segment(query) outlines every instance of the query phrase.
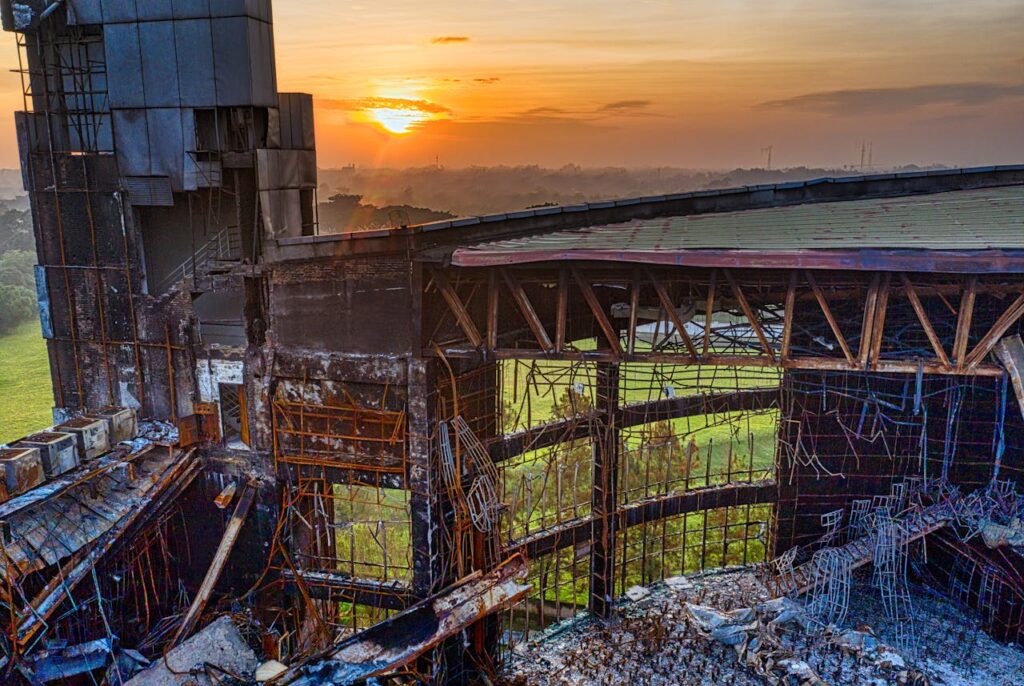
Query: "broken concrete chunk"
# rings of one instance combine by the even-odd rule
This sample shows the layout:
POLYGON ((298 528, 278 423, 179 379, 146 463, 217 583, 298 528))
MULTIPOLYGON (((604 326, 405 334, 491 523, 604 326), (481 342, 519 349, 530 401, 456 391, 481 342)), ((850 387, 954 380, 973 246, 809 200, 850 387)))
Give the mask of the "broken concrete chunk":
POLYGON ((211 664, 231 674, 248 677, 255 673, 259 662, 253 650, 247 645, 235 624, 227 617, 221 617, 168 653, 166 661, 157 661, 153 666, 130 679, 125 686, 183 686, 194 683, 200 686, 215 686, 205 674, 204 665, 211 664))
POLYGON ((632 586, 625 592, 625 596, 632 601, 638 601, 650 595, 650 590, 641 586, 632 586))
POLYGON ((743 625, 724 625, 714 629, 710 633, 710 637, 726 645, 735 646, 743 644, 752 632, 756 631, 758 625, 756 621, 743 625))
POLYGON ((671 577, 664 580, 664 584, 669 588, 678 591, 689 590, 695 587, 694 586, 693 582, 688 578, 684 576, 677 576, 675 577, 671 577))
POLYGON ((1024 526, 1020 519, 1012 519, 1008 525, 1003 525, 992 522, 982 527, 981 532, 982 538, 986 546, 993 549, 1004 546, 1019 547, 1024 545, 1024 526))
POLYGON ((732 626, 748 624, 756 619, 754 610, 750 608, 743 608, 726 612, 721 612, 712 608, 692 603, 686 603, 687 610, 705 632, 709 632, 724 626, 732 626))
POLYGON ((259 666, 255 673, 255 681, 260 683, 268 681, 279 676, 287 671, 287 666, 276 660, 268 660, 259 666))

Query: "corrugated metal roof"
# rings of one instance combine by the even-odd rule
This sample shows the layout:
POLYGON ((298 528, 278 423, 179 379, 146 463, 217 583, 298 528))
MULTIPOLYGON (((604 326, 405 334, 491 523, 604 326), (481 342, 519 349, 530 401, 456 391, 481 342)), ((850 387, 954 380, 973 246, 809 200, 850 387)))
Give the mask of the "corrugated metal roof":
POLYGON ((772 208, 634 220, 481 244, 455 250, 451 261, 458 266, 479 266, 559 260, 601 260, 718 266, 835 266, 841 268, 881 269, 889 259, 900 269, 950 270, 947 263, 960 255, 965 265, 985 254, 986 260, 976 266, 1013 271, 1024 269, 1024 245, 1024 185, 888 198, 817 203, 772 208))

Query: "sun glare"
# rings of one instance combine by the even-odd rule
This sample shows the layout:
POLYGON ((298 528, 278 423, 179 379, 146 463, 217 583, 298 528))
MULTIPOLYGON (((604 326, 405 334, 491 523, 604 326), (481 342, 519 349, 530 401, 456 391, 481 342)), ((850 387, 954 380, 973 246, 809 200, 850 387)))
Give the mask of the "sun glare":
POLYGON ((429 113, 414 109, 375 108, 367 110, 366 114, 373 121, 390 133, 398 135, 407 134, 432 117, 429 113))

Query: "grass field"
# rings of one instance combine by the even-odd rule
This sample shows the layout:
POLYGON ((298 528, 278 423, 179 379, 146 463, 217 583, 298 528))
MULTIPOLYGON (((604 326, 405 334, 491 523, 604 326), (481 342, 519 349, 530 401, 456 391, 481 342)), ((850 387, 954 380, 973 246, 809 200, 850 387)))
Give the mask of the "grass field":
POLYGON ((15 439, 52 424, 51 410, 53 405, 48 358, 45 343, 41 336, 38 322, 32 321, 21 325, 11 334, 0 337, 0 444, 15 439))

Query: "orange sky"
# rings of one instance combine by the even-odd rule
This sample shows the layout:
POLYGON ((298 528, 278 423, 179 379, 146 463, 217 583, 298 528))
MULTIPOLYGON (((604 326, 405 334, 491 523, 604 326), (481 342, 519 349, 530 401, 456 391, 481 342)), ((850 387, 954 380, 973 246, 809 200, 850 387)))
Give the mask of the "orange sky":
MULTIPOLYGON (((419 166, 439 161, 448 166, 503 164, 723 167, 764 165, 766 146, 772 146, 773 166, 858 164, 863 141, 871 142, 876 167, 912 163, 982 164, 1024 161, 1024 1, 874 0, 758 1, 610 0, 276 0, 274 8, 280 89, 312 92, 316 97, 320 166, 359 165, 419 166)), ((17 78, 6 74, 0 84, 0 104, 10 111, 20 102, 17 78)), ((5 120, 0 166, 16 165, 12 126, 5 120)), ((13 67, 16 53, 10 35, 0 57, 13 67)))

